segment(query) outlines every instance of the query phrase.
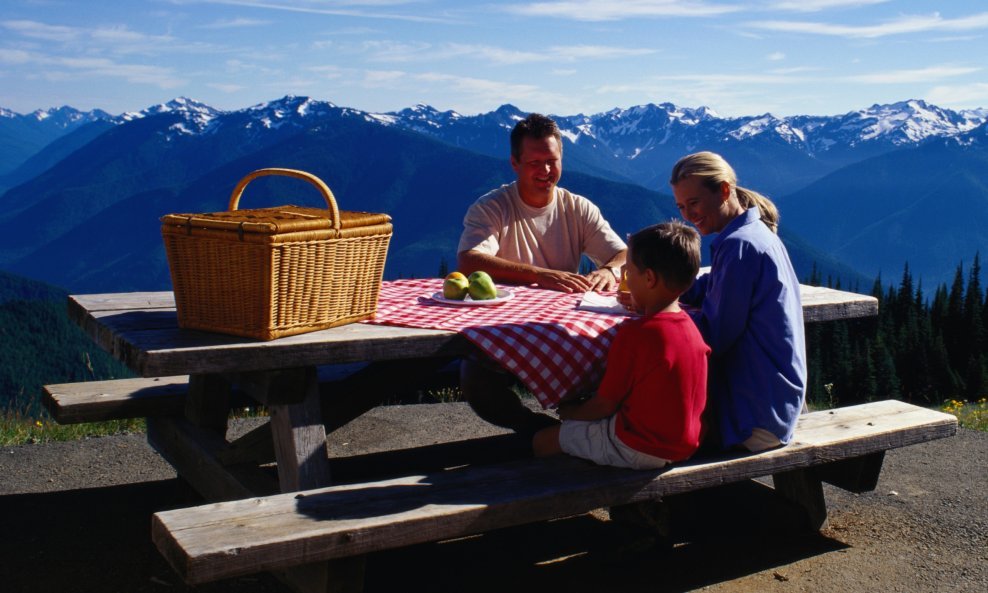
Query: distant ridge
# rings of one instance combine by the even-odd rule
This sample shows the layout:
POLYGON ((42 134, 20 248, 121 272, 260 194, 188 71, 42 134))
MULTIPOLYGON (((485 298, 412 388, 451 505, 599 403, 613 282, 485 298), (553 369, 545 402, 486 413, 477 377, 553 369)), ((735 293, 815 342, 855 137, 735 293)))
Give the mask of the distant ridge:
MULTIPOLYGON (((25 157, 17 168, 0 179, 0 267, 72 289, 151 289, 169 286, 158 226, 162 213, 222 210, 235 181, 254 168, 281 166, 307 169, 323 177, 338 194, 343 208, 390 212, 397 221, 387 271, 388 277, 434 275, 442 262, 453 263, 463 213, 475 197, 513 178, 508 163, 508 131, 525 113, 511 104, 473 117, 420 105, 390 113, 372 113, 306 97, 288 96, 235 111, 223 111, 184 97, 137 112, 108 117, 102 112, 75 118, 60 110, 68 125, 46 128, 57 137, 25 157)), ((816 262, 822 275, 869 282, 877 269, 895 274, 908 261, 918 277, 934 278, 983 246, 982 235, 952 231, 957 218, 938 204, 950 203, 949 196, 936 193, 936 199, 883 201, 888 220, 895 220, 904 204, 921 204, 913 214, 931 233, 917 241, 911 228, 895 249, 883 248, 882 224, 854 213, 869 206, 867 163, 882 163, 894 177, 896 167, 908 167, 914 183, 896 186, 904 197, 937 173, 922 164, 928 158, 942 164, 950 153, 967 155, 953 161, 958 180, 983 178, 981 155, 988 151, 988 110, 951 111, 919 101, 904 101, 832 116, 722 118, 708 108, 685 108, 667 103, 643 105, 591 115, 555 116, 564 134, 564 186, 596 201, 621 234, 676 215, 666 180, 673 162, 684 154, 703 149, 721 152, 736 166, 741 184, 766 193, 782 207, 782 233, 804 278, 816 262), (858 238, 845 248, 826 241, 821 228, 858 238), (805 193, 826 179, 825 193, 805 193), (942 245, 929 258, 923 243, 942 245)), ((298 186, 264 182, 244 206, 283 203, 299 194, 298 186)), ((0 117, 0 134, 15 129, 3 123, 42 119, 5 112, 0 117)), ((976 183, 964 186, 977 209, 988 190, 976 183)))

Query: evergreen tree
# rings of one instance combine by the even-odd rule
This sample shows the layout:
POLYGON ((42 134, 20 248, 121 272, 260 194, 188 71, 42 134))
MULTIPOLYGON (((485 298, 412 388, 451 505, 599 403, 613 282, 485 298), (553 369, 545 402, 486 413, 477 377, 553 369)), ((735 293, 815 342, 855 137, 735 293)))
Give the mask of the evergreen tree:
POLYGON ((979 280, 980 272, 979 255, 976 254, 971 268, 963 305, 964 323, 966 330, 966 338, 965 348, 971 357, 985 351, 986 341, 985 343, 984 327, 982 318, 984 303, 979 280))
POLYGON ((944 321, 944 341, 952 368, 959 368, 968 361, 963 348, 964 338, 963 315, 964 291, 963 266, 959 264, 955 273, 954 280, 948 295, 947 306, 947 315, 944 321))

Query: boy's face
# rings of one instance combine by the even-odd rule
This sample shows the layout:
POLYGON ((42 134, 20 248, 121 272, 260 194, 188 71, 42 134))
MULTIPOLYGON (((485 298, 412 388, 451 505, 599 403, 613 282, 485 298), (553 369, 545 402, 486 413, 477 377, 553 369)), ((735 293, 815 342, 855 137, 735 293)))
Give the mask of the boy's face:
POLYGON ((629 246, 625 265, 626 281, 627 287, 634 303, 639 306, 644 304, 646 292, 650 285, 650 278, 654 278, 654 273, 649 270, 640 268, 635 264, 630 246, 629 246))

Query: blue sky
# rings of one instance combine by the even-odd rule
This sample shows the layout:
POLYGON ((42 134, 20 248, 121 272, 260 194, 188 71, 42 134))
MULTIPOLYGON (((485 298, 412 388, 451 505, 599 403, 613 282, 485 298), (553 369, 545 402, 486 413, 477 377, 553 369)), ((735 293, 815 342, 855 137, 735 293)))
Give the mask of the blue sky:
POLYGON ((708 106, 724 117, 766 113, 832 115, 907 99, 921 99, 952 109, 988 107, 988 3, 983 0, 544 0, 540 2, 445 0, 0 0, 0 106, 21 113, 61 105, 119 113, 140 110, 182 95, 228 111, 290 95, 302 95, 368 111, 393 111, 421 103, 466 114, 488 112, 508 102, 522 109, 563 115, 588 114, 648 103, 670 102, 687 107, 708 106))

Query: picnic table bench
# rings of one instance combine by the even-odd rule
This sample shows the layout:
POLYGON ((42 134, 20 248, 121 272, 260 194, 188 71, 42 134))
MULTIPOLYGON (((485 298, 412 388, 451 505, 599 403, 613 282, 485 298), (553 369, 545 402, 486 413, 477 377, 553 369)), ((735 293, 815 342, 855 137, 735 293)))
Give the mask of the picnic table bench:
MULTIPOLYGON (((773 476, 776 491, 804 508, 808 527, 819 528, 827 518, 821 483, 825 481, 853 490, 874 489, 885 450, 954 434, 955 417, 894 401, 810 413, 802 417, 793 444, 757 455, 701 458, 660 471, 638 472, 597 466, 572 458, 498 460, 492 463, 465 462, 394 474, 342 485, 330 479, 325 421, 320 412, 320 394, 326 402, 325 379, 346 365, 399 359, 440 360, 465 353, 473 347, 458 331, 386 326, 361 323, 264 342, 178 329, 171 292, 70 296, 69 314, 96 342, 143 377, 134 379, 47 386, 46 403, 58 422, 73 422, 147 416, 148 440, 198 492, 214 503, 155 514, 152 535, 161 552, 190 584, 266 570, 284 572, 295 589, 303 591, 360 589, 363 553, 427 541, 435 541, 508 526, 583 513, 596 508, 626 504, 757 477, 773 476), (234 442, 225 438, 230 405, 238 394, 269 407, 271 421, 234 442), (277 478, 261 465, 276 460, 277 478)), ((807 323, 876 315, 877 300, 848 292, 803 286, 802 295, 807 323)))
POLYGON ((500 528, 581 514, 597 508, 622 505, 770 475, 777 491, 804 508, 809 528, 820 528, 827 517, 821 482, 825 481, 855 492, 874 490, 885 450, 954 435, 957 419, 950 415, 891 400, 805 414, 800 420, 794 441, 786 447, 758 454, 696 459, 660 470, 636 471, 602 466, 567 456, 468 466, 423 474, 217 503, 156 513, 153 518, 152 537, 156 546, 188 583, 195 584, 298 564, 318 562, 426 542, 465 536, 500 528))

